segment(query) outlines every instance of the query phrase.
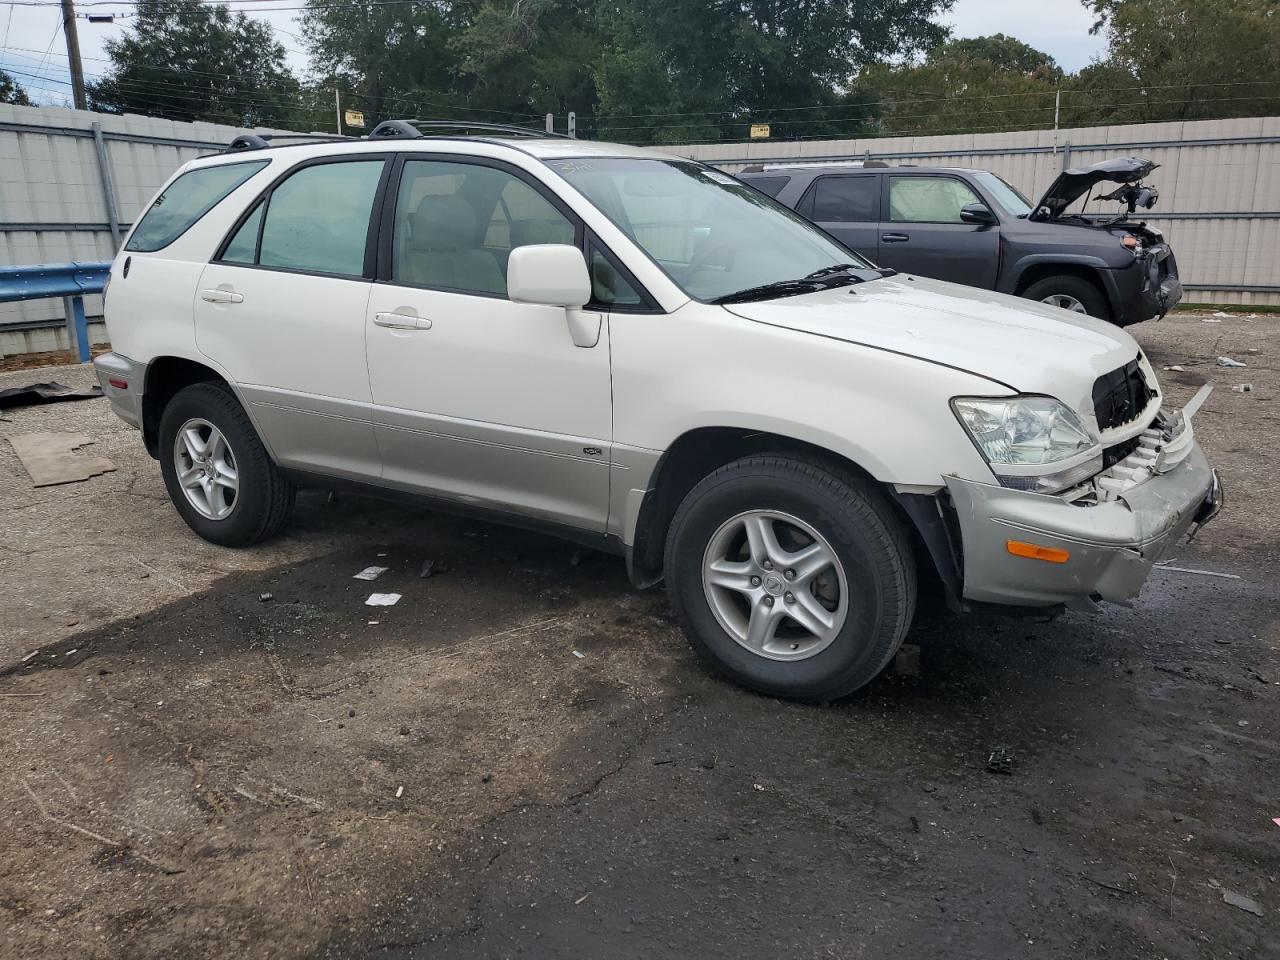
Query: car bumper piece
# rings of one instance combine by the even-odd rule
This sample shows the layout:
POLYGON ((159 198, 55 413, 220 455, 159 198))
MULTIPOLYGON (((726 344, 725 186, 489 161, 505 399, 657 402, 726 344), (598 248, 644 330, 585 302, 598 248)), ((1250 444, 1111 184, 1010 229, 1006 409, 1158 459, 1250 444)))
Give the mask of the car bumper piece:
POLYGON ((949 477, 945 480, 958 518, 963 557, 963 596, 966 600, 1026 607, 1064 605, 1079 609, 1092 609, 1098 599, 1126 603, 1138 595, 1154 564, 1195 524, 1201 526, 1217 515, 1222 503, 1222 484, 1193 437, 1189 437, 1175 464, 1161 463, 1162 471, 1106 500, 1101 497, 1082 502, 949 477), (1026 544, 1041 548, 1054 562, 1027 556, 1026 544))
POLYGON ((142 429, 142 399, 146 369, 144 365, 117 353, 105 353, 93 359, 93 366, 105 396, 110 400, 112 410, 123 420, 138 429, 142 429))

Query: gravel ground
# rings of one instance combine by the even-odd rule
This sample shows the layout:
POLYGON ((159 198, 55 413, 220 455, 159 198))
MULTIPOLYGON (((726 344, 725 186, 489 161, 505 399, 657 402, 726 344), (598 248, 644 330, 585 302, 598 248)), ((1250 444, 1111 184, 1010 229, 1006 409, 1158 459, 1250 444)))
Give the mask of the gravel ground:
MULTIPOLYGON (((79 484, 33 490, 7 442, 0 442, 0 812, 0 912, 5 958, 282 957, 974 957, 1280 957, 1280 777, 1276 733, 1280 675, 1280 509, 1276 505, 1280 318, 1178 316, 1134 329, 1158 368, 1172 403, 1182 404, 1205 379, 1220 385, 1197 418, 1197 432, 1227 484, 1228 509, 1195 543, 1174 551, 1177 565, 1239 578, 1158 571, 1136 605, 1046 623, 990 617, 953 618, 927 603, 908 641, 922 648, 919 676, 885 675, 847 704, 801 708, 746 693, 704 676, 672 622, 662 594, 630 590, 620 561, 541 537, 355 498, 306 495, 283 537, 251 552, 224 551, 195 539, 168 505, 156 465, 100 400, 2 412, 0 437, 40 430, 84 432, 119 469, 79 484), (365 607, 371 589, 404 594, 394 608, 365 607), (373 586, 350 577, 371 563, 391 568, 373 586), (1007 776, 986 769, 997 746, 1014 758, 1007 776), (1245 361, 1244 370, 1188 362, 1222 355, 1245 361), (427 559, 449 568, 427 580, 417 575, 427 559)), ((85 367, 0 373, 0 388, 37 379, 87 385, 85 367)))

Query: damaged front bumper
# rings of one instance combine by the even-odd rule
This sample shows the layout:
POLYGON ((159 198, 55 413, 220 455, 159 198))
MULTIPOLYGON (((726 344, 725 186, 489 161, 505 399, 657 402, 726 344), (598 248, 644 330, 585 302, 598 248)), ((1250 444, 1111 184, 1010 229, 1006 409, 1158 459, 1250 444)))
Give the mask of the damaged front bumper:
POLYGON ((1091 610, 1099 600, 1126 603, 1138 595, 1154 563, 1194 525, 1207 523, 1221 508, 1223 494, 1220 480, 1195 440, 1188 418, 1180 416, 1165 428, 1148 431, 1160 440, 1148 438, 1142 448, 1068 496, 1035 494, 953 477, 946 478, 959 529, 962 552, 962 596, 967 601, 1026 607, 1065 606, 1091 610), (1044 548, 1054 562, 1011 553, 1010 541, 1044 548))

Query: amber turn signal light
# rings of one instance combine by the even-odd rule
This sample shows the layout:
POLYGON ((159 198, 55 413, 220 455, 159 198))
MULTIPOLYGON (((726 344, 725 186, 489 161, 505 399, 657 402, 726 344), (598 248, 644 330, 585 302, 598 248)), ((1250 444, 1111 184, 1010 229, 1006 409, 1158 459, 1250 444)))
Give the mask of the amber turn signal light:
POLYGON ((1069 551, 1063 549, 1047 547, 1021 541, 1009 540, 1006 545, 1009 553, 1015 556, 1046 561, 1052 563, 1066 563, 1070 556, 1069 551))

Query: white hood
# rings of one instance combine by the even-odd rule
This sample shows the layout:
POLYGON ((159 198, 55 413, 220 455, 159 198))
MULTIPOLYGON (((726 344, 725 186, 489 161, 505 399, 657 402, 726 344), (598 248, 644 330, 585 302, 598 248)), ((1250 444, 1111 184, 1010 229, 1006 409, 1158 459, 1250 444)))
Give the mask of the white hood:
MULTIPOLYGON (((732 304, 725 308, 746 319, 904 354, 973 373, 1022 392, 1051 395, 1091 416, 1094 379, 1133 360, 1141 351, 1133 337, 1109 323, 1025 299, 917 276, 897 275, 860 284, 767 301, 732 304)), ((1147 379, 1154 386, 1156 377, 1146 366, 1147 379)))

